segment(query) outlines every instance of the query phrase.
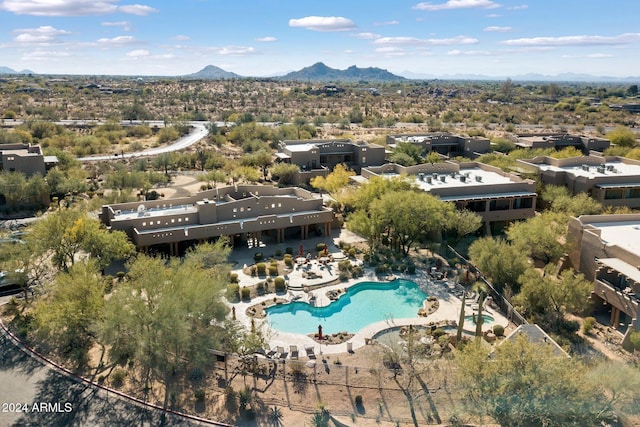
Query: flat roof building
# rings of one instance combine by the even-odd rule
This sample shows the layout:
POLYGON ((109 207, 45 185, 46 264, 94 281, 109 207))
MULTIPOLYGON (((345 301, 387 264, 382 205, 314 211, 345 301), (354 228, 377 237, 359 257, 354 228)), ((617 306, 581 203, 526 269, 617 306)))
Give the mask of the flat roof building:
POLYGON ((387 145, 394 147, 399 143, 409 143, 420 146, 424 156, 434 151, 442 155, 450 157, 463 156, 469 158, 475 158, 477 155, 489 152, 491 148, 489 139, 481 137, 474 137, 454 135, 447 132, 437 132, 425 134, 409 134, 387 135, 386 140, 387 145))
POLYGON ((476 162, 466 162, 446 161, 441 163, 416 165, 407 167, 396 164, 387 164, 377 167, 370 167, 362 169, 362 177, 369 178, 375 176, 389 177, 398 176, 414 177, 416 185, 424 191, 439 197, 442 201, 449 201, 455 204, 457 208, 470 210, 482 216, 486 233, 496 233, 512 221, 534 217, 537 196, 535 181, 521 178, 514 174, 507 173, 496 167, 476 162))
POLYGON ((279 243, 288 238, 306 239, 312 233, 330 235, 334 218, 333 211, 323 206, 322 197, 300 188, 283 188, 255 185, 238 185, 209 190, 184 198, 106 205, 102 207, 101 219, 110 229, 125 231, 139 250, 159 249, 167 251, 171 255, 177 255, 191 244, 228 235, 234 244, 247 243, 255 248, 266 237, 279 243))
POLYGON ((542 156, 531 159, 517 160, 518 164, 526 169, 537 173, 543 183, 567 187, 573 194, 586 193, 605 206, 626 206, 632 208, 640 208, 640 161, 621 157, 609 156, 605 157, 592 155, 560 159, 542 156))
POLYGON ((0 144, 0 170, 12 172, 20 172, 28 176, 38 173, 44 176, 48 168, 58 163, 56 156, 44 156, 40 146, 19 143, 13 144, 0 144))
POLYGON ((628 326, 632 324, 640 331, 640 214, 626 214, 622 215, 584 215, 570 220, 568 238, 571 249, 569 258, 574 268, 584 274, 586 278, 595 282, 591 298, 594 302, 595 314, 609 314, 609 324, 624 333, 628 331, 628 326))
POLYGON ((526 134, 518 134, 515 138, 515 145, 520 148, 537 149, 545 149, 552 148, 558 150, 568 147, 574 147, 586 154, 591 150, 602 152, 606 149, 610 147, 610 140, 603 138, 575 135, 564 133, 541 133, 535 134, 530 133, 526 134))

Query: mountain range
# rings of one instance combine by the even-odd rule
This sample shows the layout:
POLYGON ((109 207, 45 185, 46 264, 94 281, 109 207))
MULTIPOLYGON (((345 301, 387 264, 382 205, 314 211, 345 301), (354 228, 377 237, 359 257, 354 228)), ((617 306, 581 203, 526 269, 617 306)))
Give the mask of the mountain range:
POLYGON ((4 66, 0 66, 0 74, 24 75, 27 74, 35 74, 33 71, 25 69, 26 70, 17 71, 11 68, 4 66))
MULTIPOLYGON (((176 77, 191 79, 203 79, 208 80, 254 78, 266 78, 278 80, 289 80, 327 82, 331 81, 356 82, 362 81, 383 82, 400 82, 410 80, 473 80, 496 81, 505 80, 509 78, 514 81, 545 82, 593 82, 616 83, 638 83, 640 79, 638 76, 619 77, 607 76, 597 76, 581 73, 566 73, 555 75, 546 75, 533 73, 511 76, 490 76, 479 74, 453 74, 437 75, 425 74, 414 71, 405 71, 398 75, 377 67, 360 68, 354 65, 344 70, 336 69, 329 67, 320 61, 310 66, 278 76, 261 77, 255 76, 242 76, 213 65, 208 65, 197 72, 176 77)), ((11 74, 15 75, 38 74, 30 70, 17 71, 5 66, 0 66, 0 75, 11 74)))

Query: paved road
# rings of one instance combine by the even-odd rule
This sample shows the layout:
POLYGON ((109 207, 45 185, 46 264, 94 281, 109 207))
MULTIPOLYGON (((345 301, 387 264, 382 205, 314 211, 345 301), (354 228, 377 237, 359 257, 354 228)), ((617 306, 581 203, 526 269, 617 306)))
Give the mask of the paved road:
POLYGON ((181 150, 190 146, 199 141, 207 136, 208 132, 206 125, 207 122, 189 122, 193 129, 189 134, 180 138, 171 144, 166 146, 146 150, 139 152, 109 155, 82 157, 78 159, 83 162, 96 161, 114 160, 126 158, 135 158, 149 156, 153 156, 164 153, 181 150))
POLYGON ((168 413, 163 423, 161 411, 141 407, 107 392, 74 380, 46 366, 17 347, 13 341, 0 330, 0 426, 132 426, 182 426, 187 427, 204 425, 168 413))

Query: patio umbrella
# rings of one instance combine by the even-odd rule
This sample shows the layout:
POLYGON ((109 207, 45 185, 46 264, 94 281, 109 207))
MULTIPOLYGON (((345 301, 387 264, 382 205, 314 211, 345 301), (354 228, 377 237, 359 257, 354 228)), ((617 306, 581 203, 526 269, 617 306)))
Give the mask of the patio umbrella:
POLYGON ((304 245, 300 244, 299 249, 299 255, 301 258, 304 254, 303 250, 303 246, 304 245))
POLYGON ((318 327, 318 338, 321 342, 323 338, 322 330, 322 326, 320 324, 318 327))

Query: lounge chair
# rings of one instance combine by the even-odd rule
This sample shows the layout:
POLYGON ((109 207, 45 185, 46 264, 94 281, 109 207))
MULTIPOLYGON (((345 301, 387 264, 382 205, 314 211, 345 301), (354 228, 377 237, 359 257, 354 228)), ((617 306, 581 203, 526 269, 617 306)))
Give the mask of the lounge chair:
POLYGON ((277 354, 277 349, 272 349, 266 352, 266 356, 269 358, 271 358, 275 355, 277 354))
POLYGON ((285 347, 279 346, 277 348, 277 357, 280 359, 286 359, 287 355, 284 348, 285 347))
POLYGON ((311 347, 305 347, 305 349, 307 356, 311 359, 315 359, 316 357, 313 346, 309 346, 311 347))
POLYGON ((290 358, 293 359, 298 359, 299 357, 299 353, 296 345, 291 345, 290 348, 290 358))

